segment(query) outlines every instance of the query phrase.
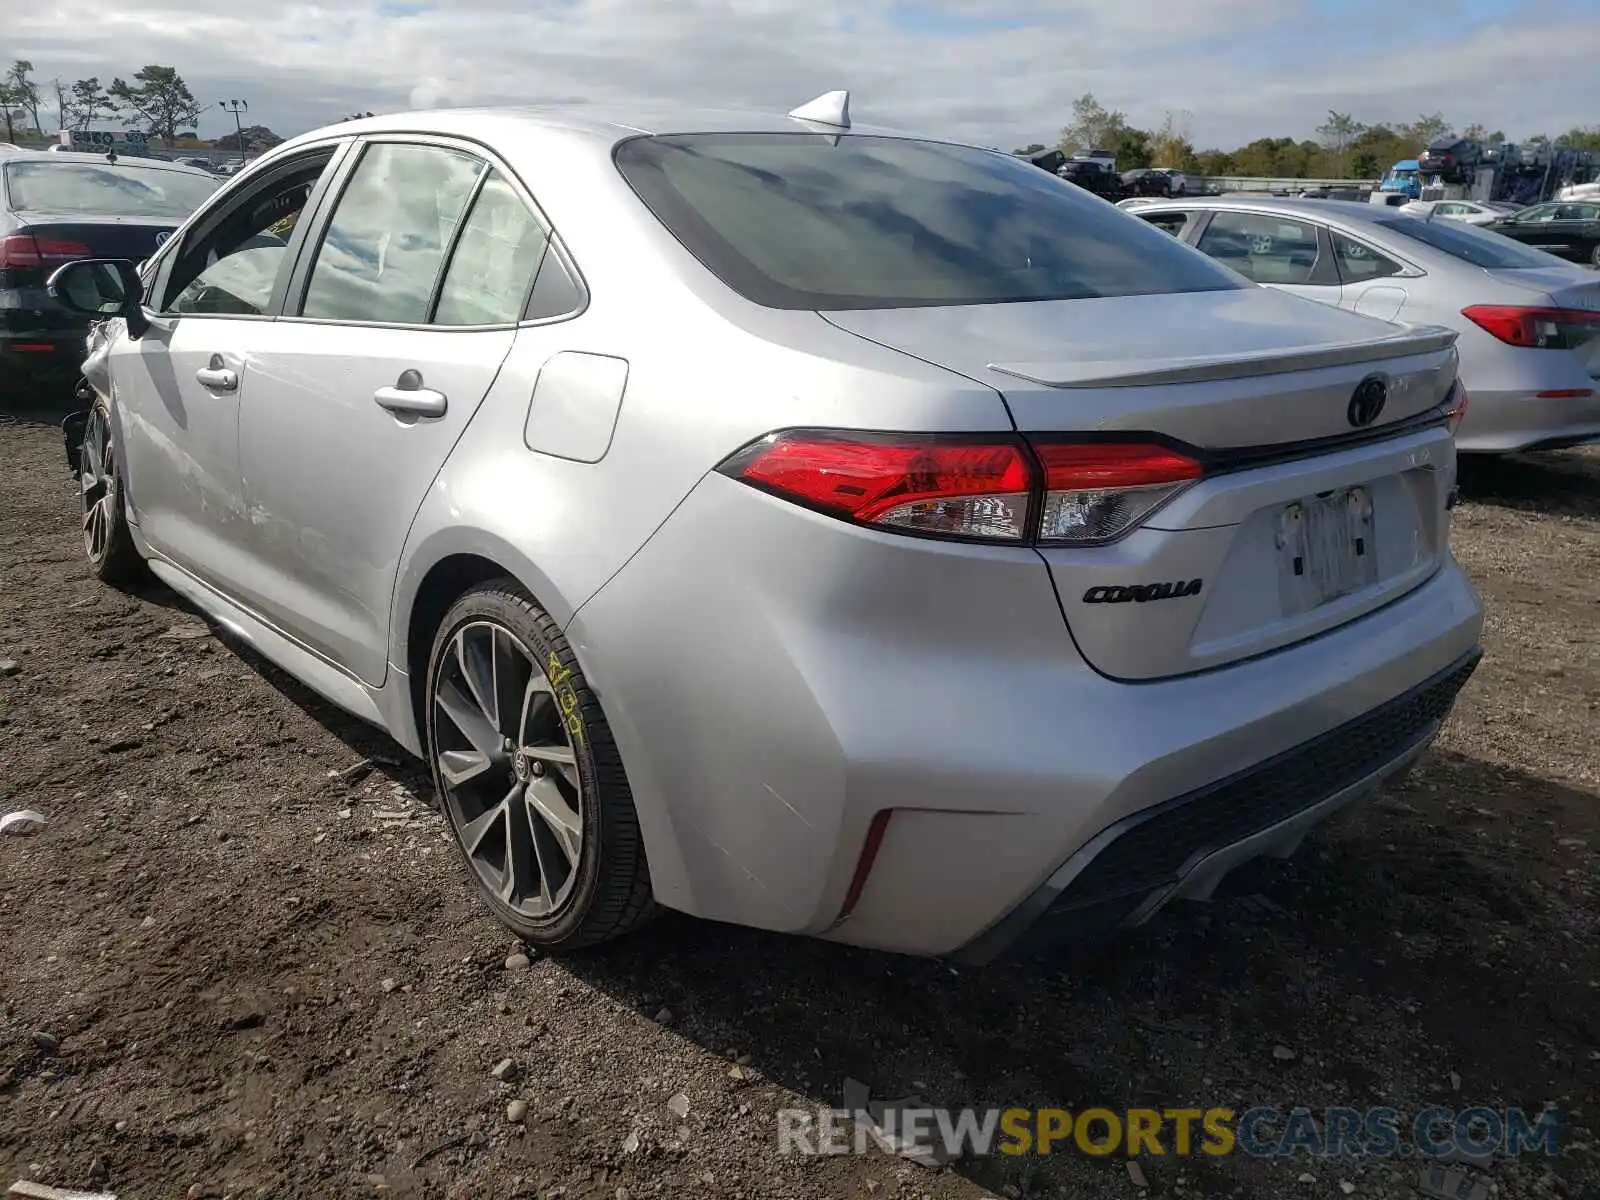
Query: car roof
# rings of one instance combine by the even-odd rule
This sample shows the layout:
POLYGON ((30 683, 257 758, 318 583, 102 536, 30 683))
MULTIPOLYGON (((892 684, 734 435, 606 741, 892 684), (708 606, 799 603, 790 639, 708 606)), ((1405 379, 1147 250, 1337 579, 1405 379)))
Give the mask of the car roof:
POLYGON ((1142 207, 1182 209, 1199 208, 1227 208, 1290 215, 1297 214, 1308 215, 1319 214, 1327 219, 1368 224, 1396 215, 1400 211, 1399 207, 1360 202, 1293 197, 1261 197, 1218 196, 1187 199, 1159 200, 1142 207))
MULTIPOLYGON (((416 110, 333 124, 302 134, 273 149, 272 153, 334 134, 433 133, 494 142, 528 136, 552 136, 611 144, 634 136, 697 133, 743 133, 818 132, 832 127, 775 113, 756 110, 687 108, 667 105, 626 107, 594 105, 551 104, 543 105, 416 110)), ((892 136, 950 143, 952 139, 931 137, 900 128, 853 122, 839 134, 892 136)))
POLYGON ((135 166, 172 171, 178 173, 206 177, 206 172, 175 161, 157 158, 119 154, 115 164, 108 164, 106 156, 101 153, 66 151, 47 151, 25 150, 18 153, 5 155, 5 163, 43 162, 55 164, 68 163, 97 163, 102 165, 135 166))

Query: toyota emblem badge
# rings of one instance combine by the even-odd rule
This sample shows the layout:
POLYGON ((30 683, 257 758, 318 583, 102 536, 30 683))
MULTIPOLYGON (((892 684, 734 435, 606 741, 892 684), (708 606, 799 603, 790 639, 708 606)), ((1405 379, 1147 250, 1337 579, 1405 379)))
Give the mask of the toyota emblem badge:
POLYGON ((1379 417, 1385 406, 1388 394, 1388 385, 1384 378, 1374 375, 1363 380, 1354 391, 1347 410, 1348 422, 1357 428, 1371 425, 1379 417))

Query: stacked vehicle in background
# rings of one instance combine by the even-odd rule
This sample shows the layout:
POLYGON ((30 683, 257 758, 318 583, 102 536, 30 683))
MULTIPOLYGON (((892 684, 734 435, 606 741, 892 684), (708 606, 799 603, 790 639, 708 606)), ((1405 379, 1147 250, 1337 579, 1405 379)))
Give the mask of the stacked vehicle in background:
POLYGON ((1508 203, 1522 208, 1549 200, 1565 189, 1592 183, 1600 173, 1600 156, 1593 151, 1542 142, 1515 143, 1484 143, 1448 135, 1431 141, 1415 159, 1401 160, 1391 167, 1370 199, 1373 203, 1396 206, 1415 200, 1508 203))

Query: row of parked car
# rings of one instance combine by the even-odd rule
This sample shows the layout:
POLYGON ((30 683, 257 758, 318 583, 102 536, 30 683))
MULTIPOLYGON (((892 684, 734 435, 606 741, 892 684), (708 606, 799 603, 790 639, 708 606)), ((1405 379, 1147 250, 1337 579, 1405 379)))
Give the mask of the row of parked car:
POLYGON ((1554 202, 1481 220, 1462 202, 1414 202, 1399 209, 1353 202, 1235 196, 1176 202, 1127 203, 1129 211, 1265 286, 1394 322, 1441 325, 1456 330, 1461 373, 1473 405, 1456 438, 1462 452, 1505 452, 1558 448, 1600 439, 1600 275, 1577 264, 1600 264, 1600 203, 1554 202))
POLYGON ((458 110, 344 122, 279 145, 222 190, 175 165, 6 162, 8 264, 0 288, 27 289, 21 311, 75 325, 85 411, 67 425, 90 568, 107 583, 155 575, 258 652, 427 761, 473 886, 518 936, 559 951, 636 930, 659 908, 854 944, 969 959, 1142 923, 1173 899, 1205 897, 1246 858, 1291 852, 1310 828, 1416 761, 1478 663, 1482 608, 1448 548, 1458 434, 1501 450, 1597 437, 1594 277, 1537 250, 1460 223, 1335 203, 1167 199, 1126 213, 1005 153, 853 125, 846 93, 830 93, 787 113, 458 110))

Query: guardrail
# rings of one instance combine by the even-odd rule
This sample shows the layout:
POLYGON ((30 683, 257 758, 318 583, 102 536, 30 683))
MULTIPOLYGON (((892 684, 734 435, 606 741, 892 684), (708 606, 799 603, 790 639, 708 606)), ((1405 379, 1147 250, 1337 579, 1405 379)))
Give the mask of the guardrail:
POLYGON ((1186 175, 1188 191, 1255 192, 1296 192, 1311 188, 1329 188, 1356 189, 1366 193, 1376 190, 1379 180, 1365 180, 1312 178, 1220 176, 1186 175))

